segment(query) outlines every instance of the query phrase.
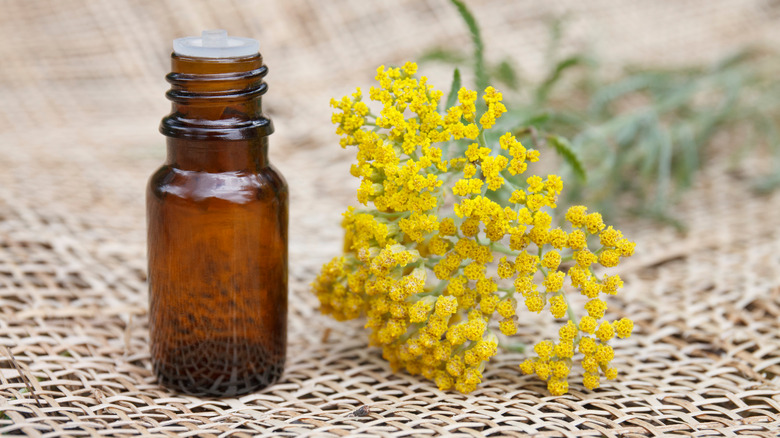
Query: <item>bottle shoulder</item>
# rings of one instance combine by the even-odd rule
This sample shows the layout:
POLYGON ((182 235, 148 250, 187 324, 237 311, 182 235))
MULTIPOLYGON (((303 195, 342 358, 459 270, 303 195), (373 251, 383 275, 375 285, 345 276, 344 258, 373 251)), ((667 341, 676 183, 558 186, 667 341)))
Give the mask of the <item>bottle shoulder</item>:
POLYGON ((216 199, 238 204, 243 204, 270 198, 278 198, 286 202, 287 196, 287 184, 279 172, 273 166, 267 166, 255 171, 248 171, 244 170, 220 172, 208 172, 180 169, 170 165, 163 165, 151 176, 148 186, 148 195, 157 198, 166 198, 170 196, 197 202, 216 199))

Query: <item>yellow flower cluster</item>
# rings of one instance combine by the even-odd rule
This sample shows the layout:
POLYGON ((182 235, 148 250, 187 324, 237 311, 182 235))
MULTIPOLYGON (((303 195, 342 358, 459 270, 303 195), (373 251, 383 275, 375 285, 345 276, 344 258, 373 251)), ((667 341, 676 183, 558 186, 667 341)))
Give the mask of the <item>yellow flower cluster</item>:
POLYGON ((634 324, 626 318, 611 323, 603 320, 607 306, 601 295, 615 294, 623 284, 618 275, 597 276, 594 266, 612 267, 633 253, 635 245, 618 231, 604 224, 600 215, 580 206, 570 207, 565 217, 572 230, 554 227, 552 214, 564 184, 557 175, 523 177, 529 164, 539 160, 540 152, 526 148, 510 133, 490 138, 488 131, 505 112, 501 93, 489 86, 484 92, 485 112, 477 115, 477 92, 463 88, 458 91, 458 104, 439 110, 442 93, 415 76, 418 66, 410 62, 399 68, 378 68, 376 78, 379 86, 370 88, 369 96, 381 109, 373 115, 359 89, 350 97, 331 101, 342 147, 356 146, 357 160, 350 172, 361 180, 356 199, 367 208, 346 210, 342 224, 345 230, 344 254, 327 263, 311 286, 321 302, 321 311, 340 320, 365 316, 371 344, 379 346, 392 367, 430 378, 443 390, 473 391, 480 382, 485 365, 499 350, 498 332, 507 337, 517 333, 517 303, 536 313, 548 310, 554 318, 570 318, 560 330, 558 341, 544 340, 533 347, 537 356, 520 364, 521 370, 545 380, 551 393, 558 395, 568 391, 568 377, 575 357, 581 354, 585 387, 598 388, 600 375, 614 379, 618 371, 609 365, 615 353, 607 343, 614 337, 629 337, 634 324), (576 289, 588 298, 585 315, 577 321, 565 295, 576 289), (598 241, 599 248, 592 252, 587 246, 598 241))

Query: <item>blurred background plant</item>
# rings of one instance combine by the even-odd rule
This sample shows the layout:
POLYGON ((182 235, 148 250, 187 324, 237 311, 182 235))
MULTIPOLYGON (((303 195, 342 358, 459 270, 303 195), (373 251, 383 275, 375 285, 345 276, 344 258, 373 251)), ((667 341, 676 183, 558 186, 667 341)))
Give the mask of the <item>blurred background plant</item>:
POLYGON ((531 147, 556 151, 561 158, 561 172, 568 183, 564 193, 563 204, 584 204, 595 207, 607 217, 626 212, 667 223, 681 229, 687 226, 674 215, 673 207, 683 192, 695 182, 698 173, 714 153, 728 153, 734 171, 747 155, 759 154, 768 164, 766 169, 751 171, 752 187, 759 192, 771 191, 780 186, 780 87, 780 58, 770 50, 747 47, 710 65, 690 65, 671 67, 632 65, 607 70, 591 50, 563 54, 559 44, 566 29, 566 18, 550 19, 545 74, 538 80, 523 79, 515 66, 520 60, 507 57, 496 63, 486 63, 480 28, 473 15, 461 0, 451 0, 471 33, 473 48, 471 52, 440 48, 431 48, 419 59, 421 63, 444 63, 454 66, 453 88, 460 87, 461 75, 471 77, 477 89, 482 91, 489 83, 505 91, 508 112, 499 122, 496 132, 511 131, 531 147), (743 140, 716 152, 714 136, 738 131, 743 140))

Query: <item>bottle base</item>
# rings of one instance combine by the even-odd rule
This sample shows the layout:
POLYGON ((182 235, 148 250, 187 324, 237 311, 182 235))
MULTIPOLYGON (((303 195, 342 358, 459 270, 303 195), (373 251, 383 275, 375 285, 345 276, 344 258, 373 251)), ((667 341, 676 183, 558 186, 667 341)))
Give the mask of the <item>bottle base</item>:
POLYGON ((265 388, 278 381, 282 374, 285 362, 284 351, 271 354, 265 346, 257 345, 237 344, 234 339, 227 341, 213 341, 175 349, 168 352, 163 360, 153 360, 153 367, 160 384, 185 394, 199 396, 228 397, 242 395, 265 388))

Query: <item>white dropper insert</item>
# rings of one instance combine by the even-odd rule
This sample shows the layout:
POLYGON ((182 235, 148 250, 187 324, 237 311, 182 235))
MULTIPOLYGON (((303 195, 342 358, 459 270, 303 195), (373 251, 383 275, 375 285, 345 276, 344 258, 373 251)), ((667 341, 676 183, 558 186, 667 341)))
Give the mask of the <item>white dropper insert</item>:
POLYGON ((186 37, 173 40, 173 49, 176 54, 182 56, 202 58, 234 58, 252 56, 258 54, 259 50, 259 42, 255 39, 239 37, 229 37, 226 30, 218 29, 220 30, 203 30, 201 37, 186 37))

